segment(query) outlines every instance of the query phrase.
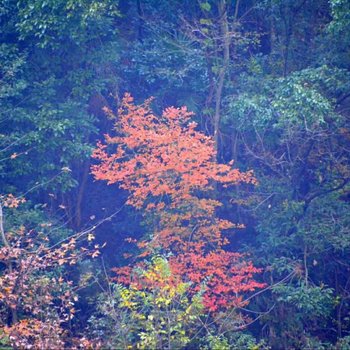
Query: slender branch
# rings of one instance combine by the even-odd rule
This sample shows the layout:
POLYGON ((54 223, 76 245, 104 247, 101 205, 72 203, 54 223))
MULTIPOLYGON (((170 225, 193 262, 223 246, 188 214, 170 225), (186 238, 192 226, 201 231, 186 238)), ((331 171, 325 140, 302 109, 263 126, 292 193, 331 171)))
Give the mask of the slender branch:
POLYGON ((1 202, 0 203, 0 232, 1 238, 3 242, 4 246, 7 246, 5 247, 10 248, 10 245, 6 237, 4 230, 4 221, 3 210, 1 202))

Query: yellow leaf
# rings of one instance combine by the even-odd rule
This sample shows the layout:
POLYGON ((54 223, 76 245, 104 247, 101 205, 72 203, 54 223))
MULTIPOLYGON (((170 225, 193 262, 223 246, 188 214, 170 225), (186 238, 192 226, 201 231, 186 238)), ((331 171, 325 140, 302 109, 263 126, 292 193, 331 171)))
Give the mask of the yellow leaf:
POLYGON ((93 252, 91 256, 93 257, 91 258, 95 258, 99 256, 98 255, 101 253, 98 251, 94 251, 96 252, 93 252))
POLYGON ((89 241, 91 241, 95 239, 95 236, 91 233, 89 233, 87 239, 89 241))

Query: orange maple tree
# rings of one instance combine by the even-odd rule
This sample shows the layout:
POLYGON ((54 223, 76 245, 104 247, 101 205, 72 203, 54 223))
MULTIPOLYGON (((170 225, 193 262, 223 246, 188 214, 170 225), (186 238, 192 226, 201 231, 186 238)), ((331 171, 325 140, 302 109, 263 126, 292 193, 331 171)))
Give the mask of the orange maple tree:
MULTIPOLYGON (((241 183, 256 184, 252 171, 243 172, 233 167, 233 160, 228 164, 217 164, 213 139, 196 130, 197 125, 191 118, 193 114, 184 107, 180 108, 169 107, 159 116, 155 115, 150 106, 152 99, 147 100, 143 105, 135 105, 130 94, 126 94, 116 116, 111 110, 105 109, 108 115, 115 120, 115 135, 105 135, 105 143, 100 142, 92 155, 99 162, 91 168, 96 180, 105 180, 110 184, 117 183, 122 188, 130 192, 127 203, 142 210, 153 220, 153 236, 137 244, 143 250, 139 257, 143 257, 161 249, 171 255, 169 261, 173 275, 191 283, 193 292, 198 291, 203 283, 203 279, 207 279, 203 303, 211 311, 234 306, 242 306, 244 302, 238 292, 252 291, 264 285, 253 280, 253 274, 260 271, 238 253, 227 252, 223 248, 228 242, 221 231, 241 226, 220 218, 216 214, 216 209, 223 204, 212 196, 218 186, 227 187, 241 183)), ((130 267, 115 269, 118 275, 117 281, 130 284, 130 267)))

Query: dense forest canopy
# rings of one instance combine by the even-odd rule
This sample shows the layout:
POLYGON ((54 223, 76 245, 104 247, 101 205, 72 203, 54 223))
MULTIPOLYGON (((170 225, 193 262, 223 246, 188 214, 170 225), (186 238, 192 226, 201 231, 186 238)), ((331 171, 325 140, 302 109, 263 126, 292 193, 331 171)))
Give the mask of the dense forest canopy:
POLYGON ((350 0, 118 0, 1 0, 0 11, 0 347, 6 349, 77 349, 81 348, 142 349, 350 349, 350 0))

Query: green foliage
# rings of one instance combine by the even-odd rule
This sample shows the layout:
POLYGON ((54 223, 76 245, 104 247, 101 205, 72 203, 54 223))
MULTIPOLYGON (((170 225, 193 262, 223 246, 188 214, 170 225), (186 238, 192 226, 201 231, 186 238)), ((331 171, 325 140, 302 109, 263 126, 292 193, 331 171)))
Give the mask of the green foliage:
POLYGON ((245 87, 247 91, 234 98, 228 98, 228 110, 225 120, 226 124, 232 123, 232 117, 237 122, 236 127, 243 131, 248 131, 255 127, 260 133, 272 128, 276 129, 275 133, 279 136, 279 132, 289 135, 298 130, 309 132, 325 126, 326 122, 339 119, 334 112, 335 97, 339 96, 349 88, 349 73, 344 70, 323 66, 319 68, 302 70, 285 78, 276 79, 268 77, 258 83, 259 77, 250 77, 245 87))
POLYGON ((139 88, 135 91, 136 97, 151 95, 156 97, 155 103, 160 103, 157 101, 170 101, 166 103, 181 105, 186 105, 190 111, 198 112, 202 109, 203 99, 200 92, 204 93, 203 88, 207 82, 207 78, 204 70, 206 63, 199 48, 197 48, 191 39, 185 35, 176 32, 174 28, 170 29, 175 31, 173 35, 165 34, 157 40, 150 38, 143 40, 143 42, 134 44, 130 49, 125 50, 120 73, 125 77, 126 83, 125 90, 131 90, 136 69, 137 73, 137 78, 140 82, 139 88), (191 78, 196 75, 195 81, 191 78))
POLYGON ((339 339, 336 344, 334 348, 334 349, 339 350, 346 350, 350 348, 350 336, 346 336, 346 337, 339 339))
POLYGON ((0 146, 3 150, 0 176, 5 180, 12 176, 17 187, 22 187, 15 179, 21 176, 26 178, 26 183, 40 191, 44 188, 56 192, 66 192, 77 186, 80 179, 80 166, 90 155, 92 148, 91 142, 97 130, 96 114, 103 115, 101 105, 92 116, 88 105, 91 95, 105 93, 107 88, 116 84, 116 79, 109 74, 112 69, 111 60, 116 57, 116 34, 113 22, 119 15, 116 2, 73 1, 37 1, 7 2, 0 15, 7 25, 0 26, 5 40, 0 49, 1 72, 0 107, 0 146), (61 171, 69 168, 73 171, 61 171))
POLYGON ((208 335, 205 340, 207 344, 201 349, 219 350, 223 349, 232 350, 248 349, 251 350, 266 350, 271 349, 265 343, 264 341, 259 342, 251 335, 246 333, 240 332, 233 332, 235 333, 230 333, 225 336, 208 335))
MULTIPOLYGON (((106 286, 101 277, 89 278, 88 285, 97 281, 107 292, 100 294, 98 306, 81 302, 80 322, 70 330, 78 334, 84 327, 85 319, 89 318, 93 336, 106 341, 107 347, 154 347, 170 339, 171 346, 234 349, 298 348, 303 349, 349 349, 349 263, 350 245, 349 170, 350 0, 314 0, 180 1, 142 0, 138 1, 90 0, 5 0, 0 3, 0 177, 1 195, 12 193, 31 199, 18 210, 6 209, 5 232, 11 236, 23 226, 54 244, 73 232, 61 227, 88 227, 97 216, 108 217, 110 202, 123 203, 124 193, 100 188, 89 179, 89 157, 96 140, 107 130, 109 121, 101 110, 103 106, 118 107, 118 98, 127 90, 141 100, 155 95, 156 112, 166 105, 185 105, 195 112, 201 130, 211 135, 216 107, 220 108, 219 160, 233 160, 243 169, 253 169, 260 185, 252 193, 242 185, 233 192, 216 187, 215 195, 233 206, 218 212, 223 218, 246 224, 245 234, 237 233, 232 246, 249 252, 253 262, 264 268, 264 281, 274 287, 254 298, 252 315, 260 315, 251 330, 254 336, 246 332, 225 332, 225 325, 211 327, 197 334, 202 315, 200 296, 195 301, 189 297, 186 285, 173 289, 166 259, 157 257, 134 276, 139 276, 159 270, 169 289, 156 292, 113 284, 106 286), (229 41, 229 58, 224 77, 221 103, 216 106, 220 72, 223 67, 225 39, 229 41), (218 5, 225 6, 228 19, 228 31, 225 37, 218 5)), ((108 242, 105 260, 112 266, 122 261, 121 252, 130 253, 130 245, 123 243, 124 235, 139 239, 141 215, 124 209, 119 219, 97 226, 96 237, 108 242)), ((79 293, 97 299, 98 283, 79 293)), ((84 273, 72 270, 73 280, 84 280, 84 273)), ((35 276, 45 286, 47 276, 46 272, 35 276)), ((7 346, 7 340, 0 335, 2 346, 7 346)))
POLYGON ((208 338, 207 339, 209 344, 209 348, 213 350, 219 350, 221 349, 226 350, 230 349, 229 343, 228 342, 228 338, 210 335, 206 337, 208 338))
POLYGON ((119 284, 110 285, 111 293, 100 296, 99 311, 105 317, 100 320, 94 317, 89 320, 95 335, 98 336, 100 331, 104 329, 102 339, 104 346, 127 348, 131 346, 143 349, 154 348, 181 348, 190 342, 192 337, 200 327, 198 323, 203 309, 200 294, 190 297, 187 292, 189 286, 184 283, 173 283, 168 263, 165 258, 155 256, 144 270, 133 271, 140 278, 145 279, 151 284, 155 283, 155 286, 149 286, 136 283, 126 287, 119 284))
POLYGON ((301 317, 303 318, 305 322, 309 319, 318 319, 319 323, 323 318, 327 318, 330 314, 334 305, 334 297, 333 295, 334 291, 330 288, 307 286, 302 283, 298 286, 279 285, 273 288, 273 292, 277 294, 277 301, 293 305, 298 311, 302 313, 301 317))
POLYGON ((21 40, 26 40, 36 38, 38 46, 42 48, 49 46, 55 48, 59 47, 59 42, 63 40, 69 40, 78 45, 84 44, 89 41, 96 38, 97 35, 107 35, 110 29, 109 25, 112 18, 119 15, 116 1, 84 1, 36 0, 31 1, 19 1, 17 5, 19 10, 18 13, 18 20, 16 24, 21 40))
POLYGON ((338 34, 347 34, 350 27, 350 14, 349 16, 350 8, 350 2, 347 0, 332 0, 330 1, 331 9, 332 17, 333 17, 331 22, 329 25, 329 30, 334 32, 338 34))

